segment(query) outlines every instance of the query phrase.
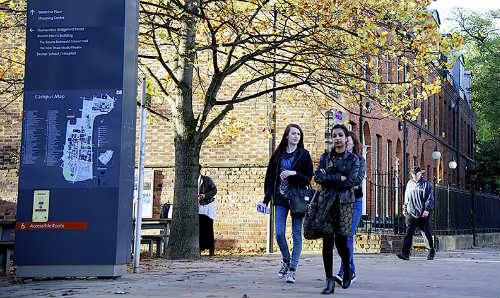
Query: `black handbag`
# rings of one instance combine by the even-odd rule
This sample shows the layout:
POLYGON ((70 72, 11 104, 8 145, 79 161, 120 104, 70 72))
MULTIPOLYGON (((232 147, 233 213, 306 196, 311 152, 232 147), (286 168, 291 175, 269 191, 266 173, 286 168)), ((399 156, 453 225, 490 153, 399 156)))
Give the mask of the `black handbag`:
POLYGON ((315 191, 310 185, 305 189, 301 188, 297 186, 298 187, 291 187, 287 193, 290 205, 290 211, 292 216, 302 218, 306 215, 307 207, 313 198, 315 191))
POLYGON ((317 224, 319 223, 316 218, 318 213, 318 206, 319 194, 322 193, 316 190, 310 203, 307 208, 307 209, 303 223, 303 232, 304 238, 308 240, 312 240, 320 238, 323 236, 322 230, 322 226, 317 224))

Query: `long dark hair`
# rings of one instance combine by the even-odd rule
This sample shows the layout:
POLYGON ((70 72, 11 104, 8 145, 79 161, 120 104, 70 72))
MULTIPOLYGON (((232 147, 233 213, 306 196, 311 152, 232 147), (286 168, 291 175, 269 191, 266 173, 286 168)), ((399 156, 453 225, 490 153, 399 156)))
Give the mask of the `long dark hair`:
POLYGON ((285 151, 288 144, 288 140, 287 138, 292 127, 297 129, 299 130, 301 135, 299 141, 297 145, 298 148, 304 148, 303 139, 304 137, 303 132, 299 125, 295 124, 289 124, 286 128, 284 132, 281 140, 278 146, 273 153, 271 157, 271 163, 273 164, 277 164, 278 160, 283 153, 285 151))
POLYGON ((355 134, 353 131, 348 131, 348 133, 347 135, 352 138, 353 142, 353 146, 352 153, 353 153, 359 157, 361 157, 360 143, 355 134))
POLYGON ((348 134, 348 130, 346 126, 342 124, 336 124, 331 128, 330 135, 334 134, 333 133, 334 128, 335 129, 339 129, 343 130, 344 134, 346 137, 347 139, 348 134))

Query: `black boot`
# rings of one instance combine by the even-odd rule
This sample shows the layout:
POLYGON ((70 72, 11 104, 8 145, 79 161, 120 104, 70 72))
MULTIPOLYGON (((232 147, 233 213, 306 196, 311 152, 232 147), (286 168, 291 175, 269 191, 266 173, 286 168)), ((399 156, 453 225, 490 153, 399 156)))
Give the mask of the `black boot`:
POLYGON ((429 252, 428 257, 427 255, 427 260, 433 260, 435 256, 435 250, 433 247, 429 252))
POLYGON ((403 260, 409 261, 407 260, 411 259, 409 258, 409 254, 407 254, 402 252, 398 254, 397 253, 397 257, 403 260))
POLYGON ((347 289, 350 286, 351 282, 351 272, 350 268, 344 268, 344 271, 342 281, 342 287, 343 289, 347 289))
POLYGON ((326 283, 327 281, 326 286, 321 293, 322 294, 333 294, 335 289, 335 282, 332 276, 331 278, 327 278, 326 283))

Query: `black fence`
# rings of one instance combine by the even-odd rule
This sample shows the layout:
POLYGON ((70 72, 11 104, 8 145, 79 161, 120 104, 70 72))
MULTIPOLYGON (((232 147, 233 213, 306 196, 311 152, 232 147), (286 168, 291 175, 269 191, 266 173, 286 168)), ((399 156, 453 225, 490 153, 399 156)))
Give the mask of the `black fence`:
MULTIPOLYGON (((467 234, 489 232, 500 232, 500 197, 479 192, 465 191, 447 186, 439 185, 433 185, 435 204, 431 219, 434 234, 444 235, 449 234, 467 234)), ((397 171, 392 171, 387 173, 376 173, 366 182, 366 214, 362 215, 358 228, 358 232, 377 233, 387 233, 404 234, 407 230, 402 210, 404 201, 404 184, 399 180, 397 171)))
POLYGON ((474 225, 475 232, 496 232, 500 231, 500 201, 498 196, 496 196, 479 192, 472 192, 472 199, 474 207, 473 209, 472 218, 474 225))

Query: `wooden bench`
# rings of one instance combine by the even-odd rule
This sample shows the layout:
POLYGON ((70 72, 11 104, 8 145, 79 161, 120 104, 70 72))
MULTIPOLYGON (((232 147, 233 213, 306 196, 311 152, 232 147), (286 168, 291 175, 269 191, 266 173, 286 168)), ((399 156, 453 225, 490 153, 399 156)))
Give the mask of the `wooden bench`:
MULTIPOLYGON (((156 244, 156 255, 161 258, 162 252, 165 253, 168 241, 169 231, 169 226, 172 219, 166 218, 154 219, 150 218, 146 218, 141 220, 141 231, 148 230, 159 230, 161 234, 151 235, 145 235, 141 233, 141 244, 145 244, 149 245, 149 257, 153 257, 153 245, 156 244)), ((135 238, 133 236, 132 241, 132 248, 134 247, 133 242, 135 238)), ((133 223, 135 226, 135 219, 133 223)), ((132 230, 135 231, 135 229, 132 230)))
POLYGON ((153 255, 153 244, 156 244, 156 255, 157 257, 161 257, 161 252, 162 244, 164 237, 163 235, 141 235, 141 244, 148 244, 149 246, 148 254, 151 259, 153 255))
POLYGON ((0 263, 3 269, 3 275, 9 275, 10 271, 10 259, 13 254, 14 248, 14 242, 15 220, 0 220, 0 263))
POLYGON ((14 241, 0 241, 0 262, 2 266, 3 270, 3 275, 9 275, 10 273, 10 259, 13 254, 14 246, 14 241))

